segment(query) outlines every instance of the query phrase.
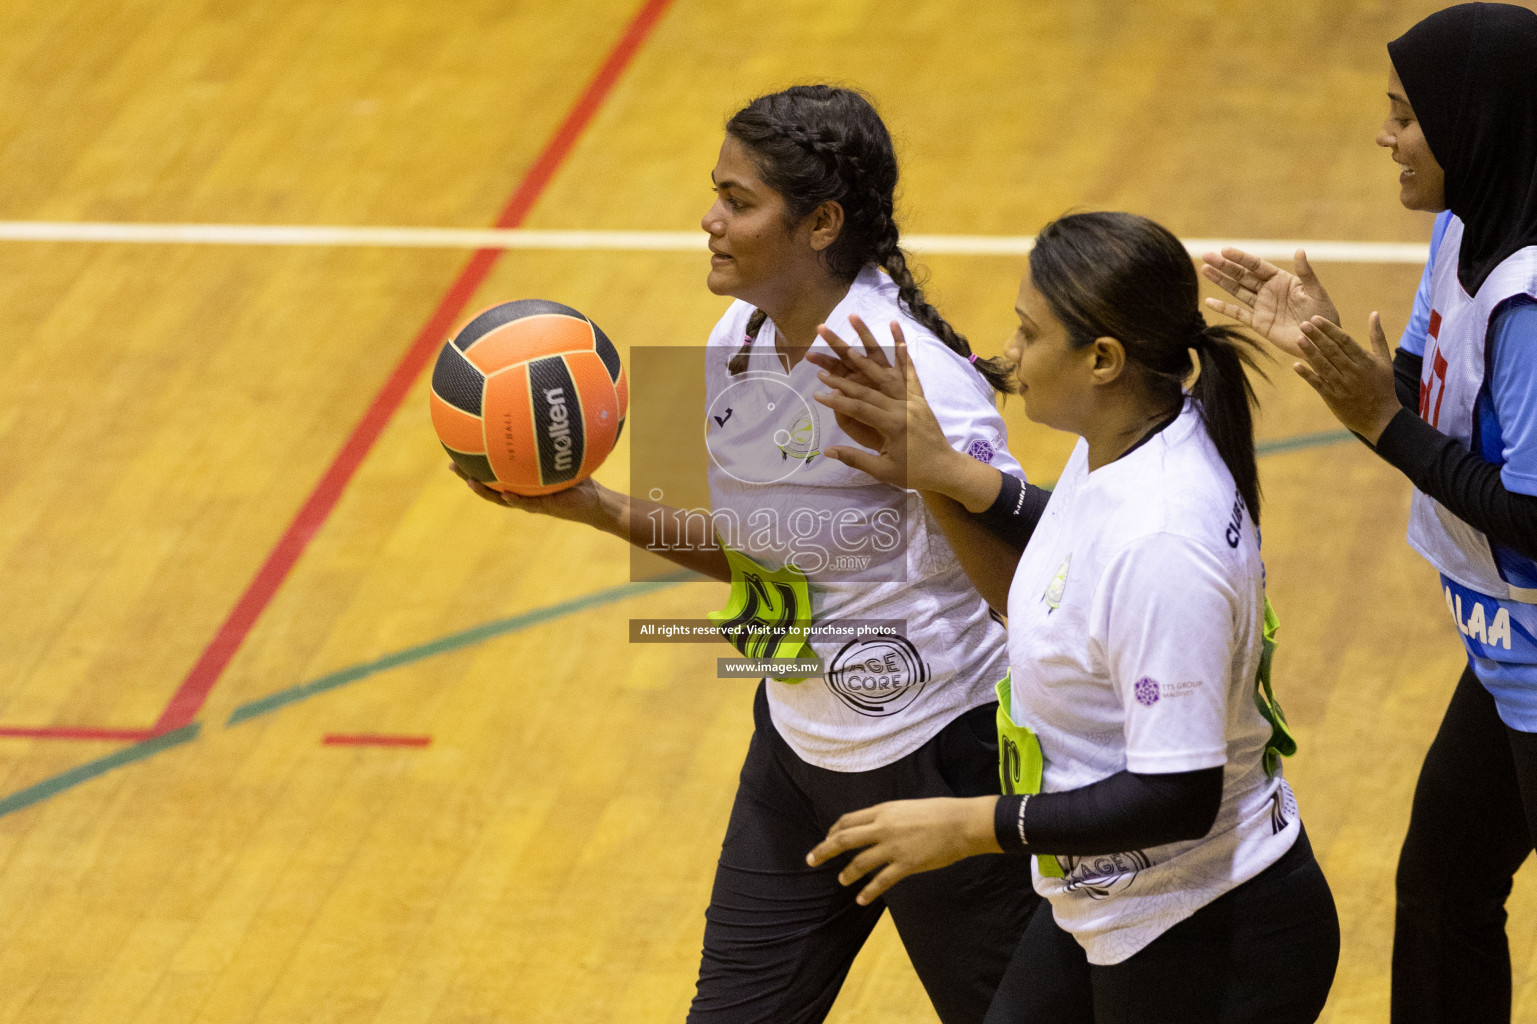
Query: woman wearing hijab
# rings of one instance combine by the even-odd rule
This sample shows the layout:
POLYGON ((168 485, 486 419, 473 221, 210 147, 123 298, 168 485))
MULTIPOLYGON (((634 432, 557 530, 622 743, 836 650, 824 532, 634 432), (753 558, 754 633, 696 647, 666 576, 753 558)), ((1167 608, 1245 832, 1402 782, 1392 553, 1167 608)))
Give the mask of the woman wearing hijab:
POLYGON ((1398 869, 1392 1021, 1509 1021, 1511 986, 1504 906, 1516 869, 1533 850, 1537 830, 1537 13, 1511 5, 1474 2, 1437 12, 1388 45, 1390 114, 1376 140, 1400 166, 1400 201, 1410 209, 1440 211, 1410 325, 1391 359, 1377 314, 1369 319, 1373 351, 1367 352, 1338 327, 1338 315, 1300 252, 1295 277, 1236 249, 1208 255, 1203 273, 1241 303, 1208 302, 1301 358, 1294 366, 1342 421, 1415 484, 1408 540, 1440 572, 1442 594, 1464 640, 1468 661, 1422 769, 1398 869))

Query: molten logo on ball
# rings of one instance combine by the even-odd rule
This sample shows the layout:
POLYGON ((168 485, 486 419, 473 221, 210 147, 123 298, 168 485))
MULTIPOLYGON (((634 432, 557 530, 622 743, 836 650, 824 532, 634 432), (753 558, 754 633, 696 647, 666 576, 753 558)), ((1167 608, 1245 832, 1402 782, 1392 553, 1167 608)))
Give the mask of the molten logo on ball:
POLYGON ((554 463, 557 472, 568 472, 572 465, 572 439, 562 387, 545 390, 545 399, 549 405, 548 414, 550 421, 548 432, 550 440, 555 452, 554 463))
POLYGON ((615 347, 597 326, 573 308, 545 300, 522 300, 495 306, 474 317, 441 351, 432 378, 431 413, 440 440, 456 464, 470 477, 497 489, 528 495, 549 494, 589 477, 617 443, 628 406, 627 381, 615 347))

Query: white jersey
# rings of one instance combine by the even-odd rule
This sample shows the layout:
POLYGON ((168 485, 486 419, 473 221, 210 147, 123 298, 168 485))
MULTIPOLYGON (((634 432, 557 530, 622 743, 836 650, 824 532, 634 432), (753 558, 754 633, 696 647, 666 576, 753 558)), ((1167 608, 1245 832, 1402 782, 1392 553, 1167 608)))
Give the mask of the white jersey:
MULTIPOLYGON (((1476 411, 1480 393, 1486 386, 1487 338, 1493 313, 1504 301, 1519 295, 1537 296, 1537 246, 1521 249, 1500 263, 1472 297, 1465 292, 1457 275, 1463 223, 1454 216, 1448 222, 1430 272, 1430 310, 1420 389, 1420 416, 1438 430, 1478 452, 1476 411)), ((1502 573, 1486 536, 1416 488, 1412 498, 1408 542, 1448 579, 1481 595, 1501 601, 1537 604, 1537 580, 1521 578, 1511 582, 1509 569, 1502 573)), ((1507 629, 1503 650, 1512 649, 1507 629)))
MULTIPOLYGON (((993 686, 1006 670, 1004 631, 965 574, 917 493, 894 488, 820 453, 831 445, 858 446, 813 395, 826 390, 813 363, 803 359, 787 373, 775 347, 772 323, 763 325, 743 373, 731 374, 727 363, 741 350, 752 306, 736 301, 713 330, 706 355, 707 429, 713 522, 722 542, 772 570, 792 562, 809 577, 813 620, 896 620, 893 630, 812 640, 826 675, 796 683, 768 681, 768 702, 775 727, 800 758, 821 768, 850 772, 880 768, 914 751, 960 714, 994 700, 993 686)), ((1006 447, 1006 432, 991 387, 969 363, 898 307, 898 288, 885 273, 866 267, 825 323, 842 338, 858 344, 848 316, 858 314, 882 340, 888 359, 894 358, 887 324, 900 319, 911 358, 929 403, 952 445, 1006 473, 1024 475, 1006 447)), ((819 340, 812 351, 833 352, 819 340)))
POLYGON ((1272 729, 1255 704, 1255 681, 1262 649, 1265 578, 1255 528, 1192 400, 1174 423, 1116 461, 1088 473, 1086 442, 1079 440, 1018 567, 1008 596, 1013 719, 1037 732, 1044 761, 1042 792, 1077 789, 1122 771, 1169 774, 1225 765, 1221 808, 1212 830, 1197 840, 1104 856, 1058 857, 1064 878, 1036 876, 1036 889, 1051 902, 1057 922, 1083 945, 1092 964, 1115 964, 1128 958, 1176 923, 1281 858, 1301 828, 1291 792, 1280 775, 1266 776, 1262 757, 1272 729))

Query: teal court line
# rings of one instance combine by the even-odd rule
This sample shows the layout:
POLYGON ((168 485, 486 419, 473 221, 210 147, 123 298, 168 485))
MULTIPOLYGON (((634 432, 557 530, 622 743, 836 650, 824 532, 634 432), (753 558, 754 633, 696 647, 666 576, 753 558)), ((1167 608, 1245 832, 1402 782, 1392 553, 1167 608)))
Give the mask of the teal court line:
MULTIPOLYGON (((652 582, 623 584, 518 615, 485 623, 290 687, 235 708, 224 725, 228 728, 309 698, 389 670, 444 654, 586 610, 676 585, 696 576, 685 573, 652 582)), ((197 723, 139 742, 101 758, 86 763, 0 799, 0 816, 20 811, 116 769, 136 763, 197 738, 201 725, 197 723)), ((1257 443, 1257 455, 1278 454, 1339 443, 1354 437, 1347 431, 1325 431, 1257 443)))
POLYGON ((339 670, 237 707, 224 724, 228 728, 288 705, 391 669, 448 653, 573 613, 675 585, 699 577, 691 572, 667 576, 656 582, 627 583, 529 612, 473 627, 363 663, 339 670))
POLYGON ((86 763, 0 799, 0 817, 33 805, 117 768, 144 760, 161 752, 191 741, 198 735, 201 727, 200 723, 195 722, 175 730, 139 742, 101 758, 86 763))
MULTIPOLYGON (((634 594, 669 586, 696 576, 686 573, 652 583, 627 584, 513 617, 484 624, 323 676, 315 680, 283 690, 236 708, 225 723, 227 728, 304 699, 369 677, 384 671, 460 649, 568 614, 620 600, 634 594)), ((1256 454, 1261 456, 1332 444, 1351 439, 1353 435, 1348 431, 1338 430, 1301 435, 1256 444, 1256 454)))
POLYGON ((1284 453, 1308 448, 1329 445, 1353 439, 1356 436, 1347 430, 1334 430, 1307 434, 1256 443, 1256 456, 1284 453))

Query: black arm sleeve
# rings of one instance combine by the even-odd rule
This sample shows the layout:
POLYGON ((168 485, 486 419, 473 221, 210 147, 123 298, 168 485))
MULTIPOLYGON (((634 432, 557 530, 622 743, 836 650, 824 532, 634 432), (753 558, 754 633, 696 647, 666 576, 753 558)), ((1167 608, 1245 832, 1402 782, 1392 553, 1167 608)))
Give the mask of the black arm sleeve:
POLYGON ((1423 356, 1415 355, 1400 347, 1396 351, 1393 363, 1396 393, 1401 405, 1413 412, 1417 412, 1419 401, 1419 389, 1423 363, 1423 356))
POLYGON ((1537 497, 1511 492, 1502 485, 1499 468, 1472 453, 1455 439, 1445 436, 1405 407, 1396 414, 1378 440, 1376 452, 1408 477, 1415 486, 1498 544, 1530 558, 1537 558, 1537 497))
POLYGON ((992 534, 1010 545, 1022 551, 1040 520, 1052 492, 1026 483, 1017 477, 1003 472, 1000 490, 991 507, 975 516, 992 534))
POLYGON ((1221 805, 1223 768, 1218 766, 1189 772, 1149 774, 1122 771, 1093 784, 1073 790, 1029 796, 1002 796, 995 807, 995 835, 1004 852, 1030 854, 1063 854, 1079 856, 1125 852, 1173 842, 1200 838, 1210 831, 1221 805), (1023 834, 1029 846, 1021 841, 1020 805, 1024 804, 1023 834))

